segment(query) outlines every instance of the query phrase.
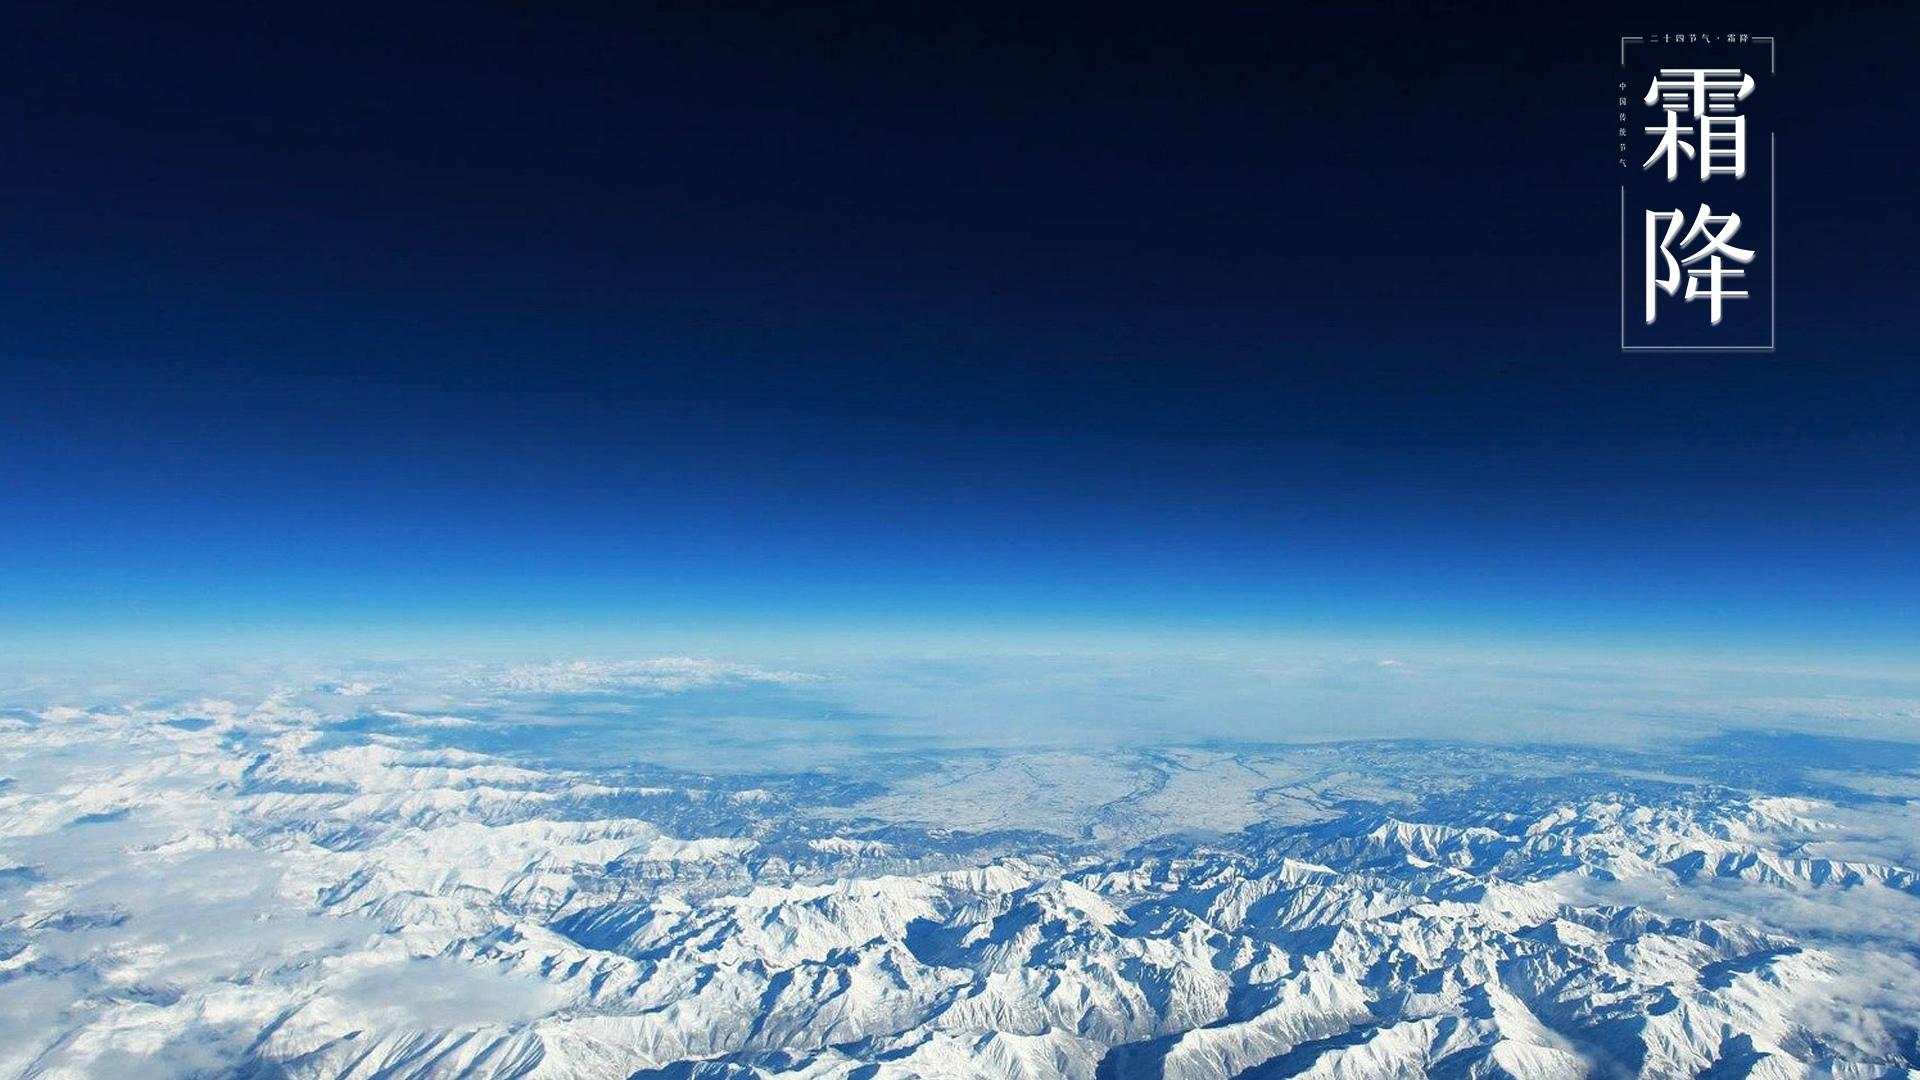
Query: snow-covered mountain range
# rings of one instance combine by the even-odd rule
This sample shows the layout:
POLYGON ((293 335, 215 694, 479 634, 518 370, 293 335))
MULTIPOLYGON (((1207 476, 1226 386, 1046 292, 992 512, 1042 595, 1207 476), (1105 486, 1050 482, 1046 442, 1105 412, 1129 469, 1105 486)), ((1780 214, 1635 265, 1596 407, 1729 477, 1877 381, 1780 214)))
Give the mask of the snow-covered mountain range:
MULTIPOLYGON (((47 704, 0 714, 0 1075, 28 1077, 1064 1077, 1869 1077, 1914 1075, 1920 982, 1920 753, 1897 744, 1736 733, 1665 750, 1489 745, 1437 741, 890 750, 831 767, 690 771, 630 757, 602 764, 516 751, 489 718, 394 703, 370 685, 332 684, 244 697, 76 708, 47 704)), ((658 666, 615 673, 648 693, 799 680, 797 673, 658 666)), ((583 673, 566 669, 502 673, 503 694, 578 692, 583 673)))

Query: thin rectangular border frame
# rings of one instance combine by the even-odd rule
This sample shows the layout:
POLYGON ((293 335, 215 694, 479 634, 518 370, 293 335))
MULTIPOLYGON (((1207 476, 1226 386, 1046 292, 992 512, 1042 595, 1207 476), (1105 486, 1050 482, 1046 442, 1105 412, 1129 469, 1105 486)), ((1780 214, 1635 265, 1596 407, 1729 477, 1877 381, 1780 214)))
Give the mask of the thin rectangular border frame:
MULTIPOLYGON (((1777 346, 1777 133, 1769 133, 1769 220, 1771 252, 1769 262, 1769 342, 1766 346, 1753 345, 1664 346, 1652 345, 1628 345, 1626 341, 1625 290, 1625 184, 1619 186, 1620 216, 1619 296, 1620 318, 1619 350, 1623 352, 1641 351, 1648 352, 1735 352, 1774 353, 1777 346)), ((1752 36, 1751 41, 1767 43, 1769 51, 1769 75, 1777 75, 1775 38, 1771 36, 1752 36)), ((1620 66, 1624 68, 1626 48, 1629 43, 1644 43, 1644 38, 1622 36, 1620 40, 1620 66)))

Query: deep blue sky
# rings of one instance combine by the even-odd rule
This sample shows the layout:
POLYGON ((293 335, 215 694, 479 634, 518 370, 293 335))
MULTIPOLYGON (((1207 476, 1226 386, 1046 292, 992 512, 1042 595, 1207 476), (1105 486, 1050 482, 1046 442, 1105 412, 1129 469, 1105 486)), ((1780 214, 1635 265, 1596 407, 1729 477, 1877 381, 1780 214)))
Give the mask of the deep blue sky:
POLYGON ((1920 462, 1914 285, 1912 15, 1691 9, 1695 21, 1780 38, 1779 353, 1714 357, 1618 353, 1612 99, 1615 38, 1660 29, 1675 13, 1567 18, 1362 10, 1341 21, 1245 8, 1120 19, 1094 8, 1056 14, 631 10, 393 12, 306 4, 289 11, 19 4, 5 16, 0 323, 0 638, 20 646, 213 635, 615 633, 697 625, 714 632, 859 626, 1389 635, 1912 655, 1920 640, 1920 462))

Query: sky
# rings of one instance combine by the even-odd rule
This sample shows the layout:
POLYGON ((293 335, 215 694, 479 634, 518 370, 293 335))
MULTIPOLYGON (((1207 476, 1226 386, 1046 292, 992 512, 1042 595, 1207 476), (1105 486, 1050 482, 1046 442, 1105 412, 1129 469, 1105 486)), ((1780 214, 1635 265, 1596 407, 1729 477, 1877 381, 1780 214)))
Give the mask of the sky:
POLYGON ((1644 649, 1910 665, 1920 653, 1920 459, 1911 259, 1911 14, 1739 8, 1708 29, 1779 37, 1779 352, 1766 356, 1618 352, 1612 82, 1617 38, 1673 22, 1673 12, 1518 18, 1384 6, 1310 17, 1244 8, 1119 18, 1098 9, 906 11, 854 7, 464 8, 456 18, 361 8, 122 10, 27 3, 8 7, 0 89, 13 104, 0 131, 0 644, 15 653, 308 641, 503 648, 580 641, 790 641, 1351 640, 1617 651, 1644 649))

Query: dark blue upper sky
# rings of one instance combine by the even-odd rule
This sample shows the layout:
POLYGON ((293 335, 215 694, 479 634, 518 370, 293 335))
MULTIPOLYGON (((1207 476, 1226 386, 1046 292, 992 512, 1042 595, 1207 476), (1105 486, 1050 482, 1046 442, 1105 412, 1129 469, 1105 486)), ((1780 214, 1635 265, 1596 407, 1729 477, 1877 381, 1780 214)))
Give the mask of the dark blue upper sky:
POLYGON ((424 14, 306 5, 285 11, 18 4, 5 16, 0 375, 0 634, 17 643, 202 634, 607 632, 661 626, 963 625, 1458 636, 1908 654, 1920 642, 1914 288, 1912 17, 1897 11, 1690 11, 1560 17, 1364 9, 1344 18, 1235 8, 1117 18, 1103 9, 959 11, 475 7, 424 14), (1667 28, 1779 36, 1779 353, 1770 356, 1619 353, 1612 127, 1615 38, 1667 28))

